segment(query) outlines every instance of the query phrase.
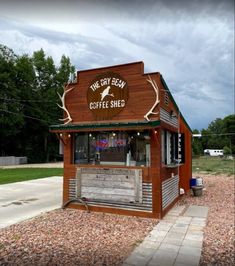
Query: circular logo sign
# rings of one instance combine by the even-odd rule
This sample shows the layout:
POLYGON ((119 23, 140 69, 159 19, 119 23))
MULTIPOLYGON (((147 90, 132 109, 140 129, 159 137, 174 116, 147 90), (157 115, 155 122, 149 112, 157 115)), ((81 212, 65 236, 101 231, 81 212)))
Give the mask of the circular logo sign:
POLYGON ((90 85, 88 89, 87 96, 88 107, 98 119, 109 119, 118 114, 122 110, 124 109, 127 103, 128 97, 128 88, 127 83, 119 74, 108 72, 100 75, 95 78, 90 85))

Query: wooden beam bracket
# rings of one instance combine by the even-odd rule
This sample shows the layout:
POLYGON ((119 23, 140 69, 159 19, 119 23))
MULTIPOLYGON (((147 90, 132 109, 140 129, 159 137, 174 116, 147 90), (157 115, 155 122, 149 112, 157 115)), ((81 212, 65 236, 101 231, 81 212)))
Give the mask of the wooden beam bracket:
MULTIPOLYGON (((56 133, 57 138, 65 145, 67 145, 67 141, 64 140, 63 136, 61 136, 61 133, 56 133)), ((68 133, 68 135, 69 135, 69 134, 68 133)))

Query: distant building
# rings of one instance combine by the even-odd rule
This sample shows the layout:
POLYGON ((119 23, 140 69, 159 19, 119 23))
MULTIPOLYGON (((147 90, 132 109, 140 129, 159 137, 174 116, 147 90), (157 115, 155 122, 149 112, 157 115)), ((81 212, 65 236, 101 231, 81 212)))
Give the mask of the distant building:
POLYGON ((204 155, 215 156, 223 156, 223 150, 213 149, 205 149, 204 151, 204 155))
POLYGON ((196 137, 201 138, 202 136, 202 134, 193 134, 194 139, 196 137))

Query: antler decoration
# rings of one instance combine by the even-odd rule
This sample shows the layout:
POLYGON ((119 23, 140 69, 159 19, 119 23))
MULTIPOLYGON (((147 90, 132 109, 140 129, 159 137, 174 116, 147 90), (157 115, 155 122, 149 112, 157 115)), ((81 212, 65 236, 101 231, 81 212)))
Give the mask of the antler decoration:
POLYGON ((62 106, 58 104, 57 105, 66 112, 67 115, 68 116, 62 119, 58 119, 61 121, 64 121, 64 124, 67 124, 71 122, 72 120, 72 119, 65 105, 65 97, 67 93, 74 89, 74 87, 73 87, 69 89, 67 89, 68 85, 67 85, 62 96, 57 92, 58 95, 61 100, 62 104, 62 106))
POLYGON ((159 113, 157 112, 153 112, 153 111, 158 104, 160 103, 159 96, 159 89, 154 79, 153 81, 149 75, 148 74, 149 79, 146 80, 153 86, 151 87, 153 87, 156 94, 156 99, 154 104, 150 110, 149 110, 144 117, 147 121, 151 121, 150 120, 148 117, 152 114, 156 114, 155 115, 159 113))

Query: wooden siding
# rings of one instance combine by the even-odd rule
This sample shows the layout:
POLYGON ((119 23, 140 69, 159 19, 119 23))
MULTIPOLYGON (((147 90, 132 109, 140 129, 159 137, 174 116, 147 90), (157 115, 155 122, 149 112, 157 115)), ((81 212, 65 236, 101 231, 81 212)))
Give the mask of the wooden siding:
MULTIPOLYGON (((89 110, 87 100, 87 94, 89 86, 94 78, 98 75, 107 72, 111 71, 120 75, 127 81, 129 93, 129 98, 124 109, 111 120, 104 120, 107 121, 139 121, 144 120, 144 116, 151 108, 155 101, 155 94, 154 90, 147 80, 148 76, 143 74, 143 68, 142 63, 134 63, 110 68, 109 67, 105 68, 83 71, 78 72, 78 83, 73 83, 68 87, 76 87, 66 95, 66 106, 69 111, 71 116, 73 120, 72 123, 77 124, 75 123, 98 121, 91 111, 89 110), (141 98, 141 104, 139 103, 141 98)), ((155 73, 150 75, 156 82, 160 88, 160 73, 155 73)), ((155 120, 159 119, 159 114, 150 116, 151 120, 153 117, 155 120)), ((158 106, 155 111, 159 112, 158 111, 158 106)))
POLYGON ((109 168, 77 168, 77 181, 80 185, 80 193, 79 197, 84 197, 90 200, 108 200, 118 202, 124 202, 128 203, 133 202, 137 202, 142 203, 142 171, 139 169, 131 169, 109 168))
POLYGON ((192 178, 192 147, 191 149, 192 143, 192 135, 188 128, 182 119, 180 121, 180 132, 184 134, 184 141, 185 159, 185 163, 180 166, 180 187, 184 189, 186 193, 190 188, 190 178, 192 178))

